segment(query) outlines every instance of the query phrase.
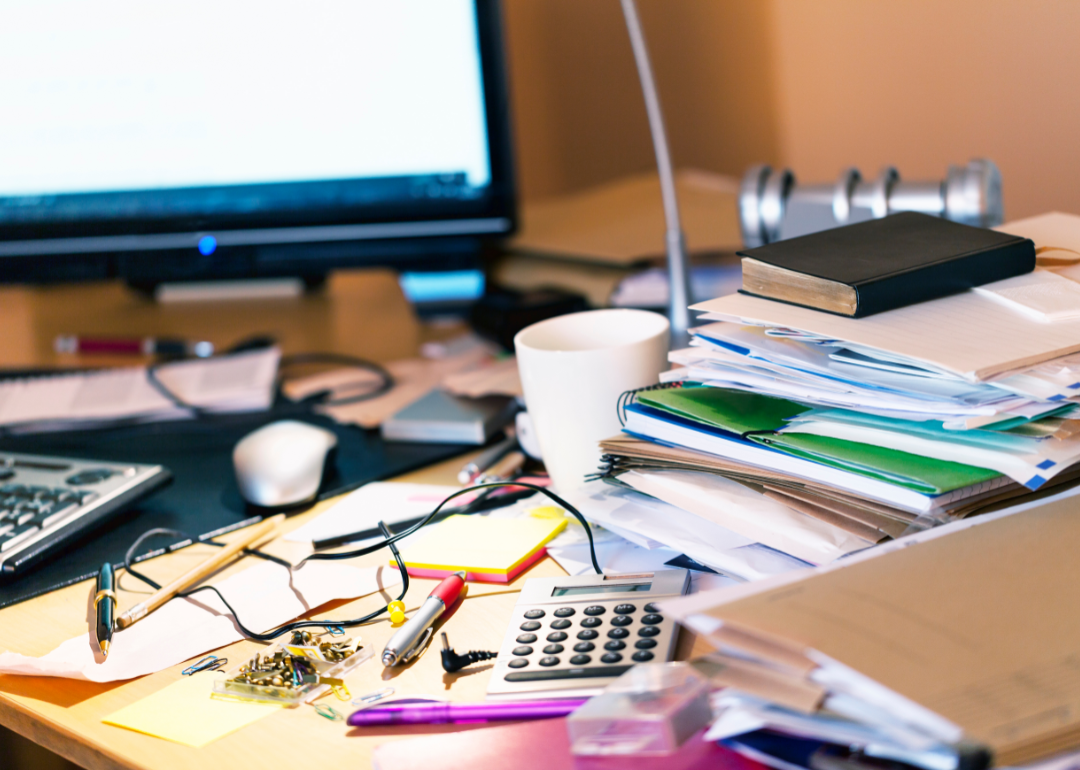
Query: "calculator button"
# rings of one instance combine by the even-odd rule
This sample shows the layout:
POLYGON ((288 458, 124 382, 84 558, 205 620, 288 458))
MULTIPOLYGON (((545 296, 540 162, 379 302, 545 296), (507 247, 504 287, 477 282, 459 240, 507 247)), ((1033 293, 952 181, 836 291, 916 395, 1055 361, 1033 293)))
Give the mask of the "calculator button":
POLYGON ((660 611, 659 606, 655 603, 651 602, 645 605, 644 610, 648 613, 656 613, 660 611))
POLYGON ((654 626, 644 626, 638 630, 638 635, 642 637, 651 637, 659 635, 661 631, 658 627, 654 626))
POLYGON ((625 626, 629 625, 633 623, 633 618, 627 615, 619 615, 611 620, 611 624, 618 627, 625 626))
POLYGON ((571 626, 572 622, 563 618, 558 620, 554 620, 549 626, 553 629, 560 630, 565 629, 571 626))
POLYGON ((569 607, 559 608, 552 613, 557 617, 562 618, 573 616, 575 614, 575 610, 569 607))
POLYGON ((621 662, 622 658, 622 655, 614 652, 609 652, 601 656, 600 660, 604 663, 608 663, 608 664, 621 662))
POLYGON ((537 619, 541 618, 545 616, 545 611, 541 609, 535 609, 524 612, 524 617, 528 619, 537 619))
POLYGON ((649 649, 656 647, 657 643, 655 639, 649 638, 644 638, 638 640, 635 644, 635 648, 642 650, 649 649))
POLYGON ((540 622, 534 621, 527 621, 520 625, 520 630, 529 632, 538 630, 541 626, 540 622))
POLYGON ((581 623, 582 626, 588 628, 593 628, 601 625, 603 621, 597 617, 587 617, 582 620, 581 623))
POLYGON ((634 661, 639 662, 645 662, 653 659, 655 655, 651 652, 646 650, 639 650, 631 656, 634 661))
POLYGON ((625 638, 629 635, 629 631, 624 628, 614 628, 609 631, 607 635, 609 638, 616 639, 621 639, 625 638))
POLYGON ((624 603, 616 606, 614 611, 618 614, 623 615, 627 614, 632 613, 636 610, 636 606, 632 604, 624 603))
POLYGON ((555 655, 560 653, 564 651, 563 645, 559 644, 549 644, 543 648, 543 652, 547 655, 555 655))
POLYGON ((595 605, 584 609, 584 614, 591 616, 598 616, 604 614, 606 610, 603 606, 595 605))
POLYGON ((558 657, 550 656, 546 656, 548 657, 540 658, 539 665, 547 667, 558 665, 559 661, 560 662, 558 657))
POLYGON ((531 644, 537 641, 537 636, 531 633, 528 633, 520 635, 516 638, 516 642, 520 644, 531 644))
POLYGON ((642 623, 649 625, 655 625, 661 623, 664 619, 662 615, 656 614, 648 614, 642 617, 642 623))
POLYGON ((624 649, 626 645, 624 641, 618 640, 611 640, 604 644, 604 649, 610 651, 618 651, 624 649))
POLYGON ((508 666, 511 668, 523 668, 527 666, 529 662, 526 658, 514 658, 509 661, 508 666))
POLYGON ((515 682, 554 680, 563 679, 606 678, 616 677, 624 673, 632 667, 629 665, 582 668, 571 668, 510 672, 504 676, 504 681, 515 682))
POLYGON ((591 640, 597 638, 598 632, 592 629, 586 629, 581 631, 577 634, 577 638, 583 640, 591 640))
POLYGON ((557 631, 547 635, 546 639, 550 642, 561 642, 567 639, 567 634, 561 631, 557 631))
POLYGON ((588 665, 591 661, 591 657, 587 655, 582 654, 578 654, 570 658, 569 662, 573 665, 588 665))
POLYGON ((533 652, 533 648, 530 646, 520 646, 513 649, 512 653, 517 656, 528 656, 533 652))
POLYGON ((573 648, 575 652, 581 653, 590 652, 595 649, 595 645, 590 642, 580 642, 575 644, 573 648))

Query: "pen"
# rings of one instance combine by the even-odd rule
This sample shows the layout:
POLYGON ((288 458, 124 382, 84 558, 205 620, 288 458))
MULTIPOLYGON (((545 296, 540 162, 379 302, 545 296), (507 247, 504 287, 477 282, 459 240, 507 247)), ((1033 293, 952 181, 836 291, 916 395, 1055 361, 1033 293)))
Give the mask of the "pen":
POLYGON ((174 597, 180 592, 209 576, 244 549, 272 534, 277 526, 285 519, 285 514, 277 514, 244 530, 244 536, 222 548, 208 559, 161 588, 144 601, 133 606, 119 616, 116 624, 122 629, 127 628, 174 597))
POLYGON ((458 474, 458 482, 464 485, 471 483, 517 446, 517 440, 515 435, 510 435, 503 440, 490 447, 464 466, 458 474))
POLYGON ((94 606, 96 619, 95 630, 95 636, 103 656, 107 657, 114 628, 114 609, 117 599, 114 587, 114 576, 111 564, 107 562, 100 568, 96 583, 97 592, 94 599, 94 606))
POLYGON ((566 716, 585 703, 588 699, 565 699, 514 703, 489 703, 467 704, 434 703, 390 705, 360 710, 348 717, 348 724, 355 727, 409 724, 466 723, 500 720, 534 719, 566 716))
POLYGON ((206 341, 196 341, 192 342, 180 339, 147 337, 97 337, 73 335, 59 335, 54 342, 54 349, 59 353, 148 355, 159 355, 209 357, 214 353, 213 343, 206 341))
POLYGON ((392 666, 409 661, 423 652, 434 633, 433 623, 466 591, 465 572, 457 572, 443 580, 434 588, 418 611, 391 637, 382 654, 383 666, 392 666))
POLYGON ((478 483, 488 483, 508 480, 515 476, 525 464, 526 456, 520 451, 512 451, 496 463, 479 477, 478 483))

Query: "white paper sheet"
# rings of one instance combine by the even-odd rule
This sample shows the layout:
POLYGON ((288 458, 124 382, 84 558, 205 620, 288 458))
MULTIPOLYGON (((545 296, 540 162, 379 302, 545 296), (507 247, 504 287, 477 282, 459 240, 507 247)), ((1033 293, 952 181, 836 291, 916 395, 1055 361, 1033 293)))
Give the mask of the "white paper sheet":
POLYGON ((605 527, 632 531, 660 543, 705 565, 741 580, 752 580, 810 566, 804 562, 756 543, 750 539, 687 511, 630 490, 622 490, 600 481, 594 481, 562 497, 579 509, 586 518, 605 527))
MULTIPOLYGON (((191 416, 190 411, 179 407, 152 386, 145 367, 130 367, 90 372, 11 380, 0 384, 0 425, 10 426, 13 433, 69 429, 73 426, 107 425, 122 419, 136 419, 142 421, 183 419, 191 416)), ((234 412, 264 410, 270 406, 280 353, 276 347, 239 354, 167 364, 156 369, 157 379, 184 402, 215 412, 234 412)))
MULTIPOLYGON (((103 661, 89 633, 70 639, 39 659, 11 652, 0 653, 0 674, 64 677, 99 682, 124 680, 159 671, 243 638, 241 632, 217 596, 208 591, 189 598, 173 600, 130 627, 114 633, 108 659, 103 661)), ((271 562, 261 563, 216 584, 248 628, 262 633, 332 600, 357 598, 401 583, 400 573, 388 567, 355 568, 336 562, 315 561, 293 570, 271 562)))
POLYGON ((1080 351, 1080 320, 1044 324, 1016 314, 1002 313, 999 303, 969 291, 857 319, 848 318, 741 294, 734 294, 692 306, 693 310, 705 313, 705 320, 734 320, 752 324, 789 328, 894 354, 958 375, 971 382, 983 381, 993 376, 1080 351))
MULTIPOLYGON (((307 543, 316 540, 377 527, 378 521, 382 520, 390 524, 431 513, 437 505, 454 492, 460 491, 460 487, 423 484, 389 482, 372 482, 347 495, 319 516, 286 536, 287 540, 307 543)), ((450 505, 463 504, 469 500, 465 494, 454 500, 450 505)))
POLYGON ((631 471, 620 476, 620 480, 643 492, 699 516, 704 521, 727 528, 753 540, 812 564, 829 563, 847 554, 868 547, 867 542, 836 527, 796 511, 734 481, 712 473, 673 470, 649 472, 631 471))

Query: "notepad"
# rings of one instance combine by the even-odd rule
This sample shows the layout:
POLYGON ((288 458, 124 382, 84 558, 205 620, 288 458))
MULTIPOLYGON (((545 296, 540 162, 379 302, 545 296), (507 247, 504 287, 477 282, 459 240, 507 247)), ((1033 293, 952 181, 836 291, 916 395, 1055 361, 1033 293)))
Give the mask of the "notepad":
POLYGON ((104 718, 105 723, 198 748, 271 714, 281 706, 276 704, 223 700, 211 698, 213 677, 204 675, 184 677, 163 689, 104 718))
POLYGON ((566 518, 547 518, 496 519, 475 515, 456 515, 421 531, 418 537, 409 540, 402 554, 409 576, 440 579, 458 571, 466 571, 468 581, 508 583, 546 554, 545 545, 566 527, 566 518))

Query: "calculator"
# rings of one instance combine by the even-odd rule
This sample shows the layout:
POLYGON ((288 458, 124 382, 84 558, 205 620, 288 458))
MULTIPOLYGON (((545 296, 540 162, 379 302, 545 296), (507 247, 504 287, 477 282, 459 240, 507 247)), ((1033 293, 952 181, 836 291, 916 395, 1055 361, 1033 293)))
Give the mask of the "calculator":
POLYGON ((678 631, 676 622, 660 613, 656 601, 685 594, 691 581, 688 570, 668 570, 614 577, 591 575, 556 578, 535 578, 527 580, 515 607, 509 628, 495 662, 487 692, 488 700, 592 697, 637 662, 671 660, 678 631))

